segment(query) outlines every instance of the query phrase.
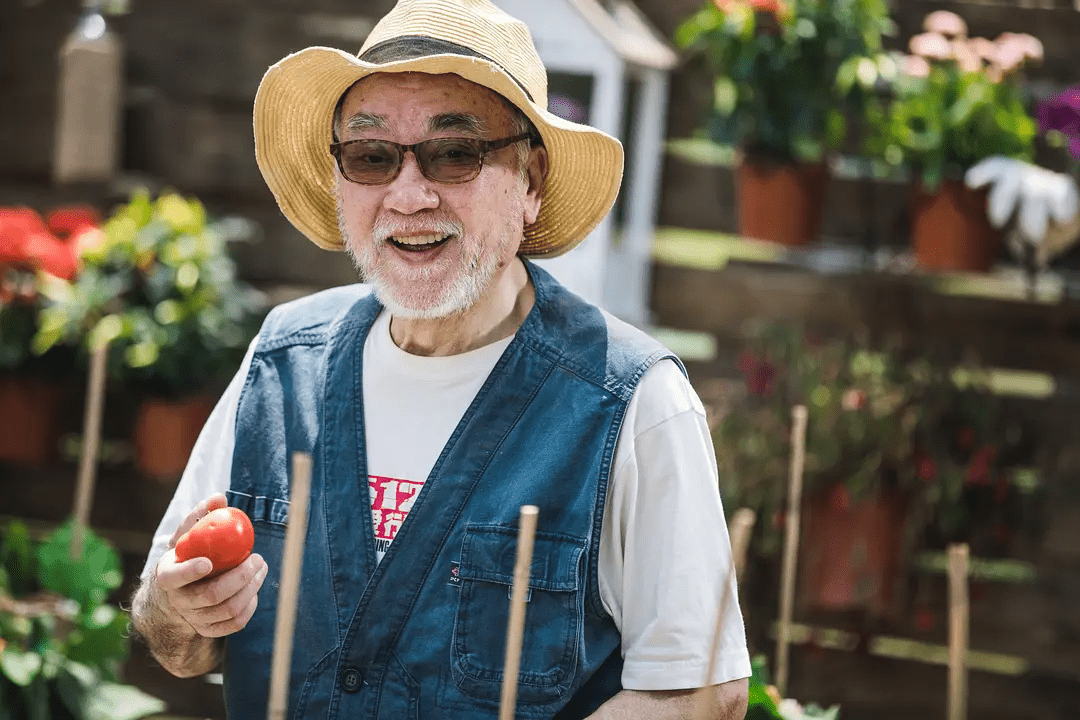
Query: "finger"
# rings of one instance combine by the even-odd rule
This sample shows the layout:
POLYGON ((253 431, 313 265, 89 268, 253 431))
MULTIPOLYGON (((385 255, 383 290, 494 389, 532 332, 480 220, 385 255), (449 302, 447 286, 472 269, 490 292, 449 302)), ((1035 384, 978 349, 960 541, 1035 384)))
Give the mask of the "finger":
POLYGON ((196 505, 175 530, 169 542, 168 547, 173 548, 180 537, 194 526, 196 522, 213 510, 227 507, 227 500, 224 494, 220 493, 216 493, 211 495, 196 505))
POLYGON ((176 562, 175 550, 170 549, 163 553, 157 565, 155 575, 156 581, 161 588, 167 592, 172 592, 183 588, 199 581, 211 572, 213 568, 212 563, 208 558, 200 557, 192 558, 183 562, 176 562))
POLYGON ((243 611, 236 617, 214 624, 199 632, 206 637, 221 637, 232 634, 244 628, 250 620, 256 610, 258 603, 258 596, 254 595, 243 611))
POLYGON ((181 601, 186 609, 197 611, 207 610, 223 604, 250 584, 257 576, 260 585, 266 573, 266 563, 260 555, 255 554, 250 556, 238 566, 216 577, 186 588, 181 601))
POLYGON ((194 611, 193 616, 197 624, 204 627, 209 627, 224 622, 228 622, 243 616, 252 599, 256 597, 265 579, 266 571, 260 570, 251 581, 232 596, 215 606, 204 608, 194 611))

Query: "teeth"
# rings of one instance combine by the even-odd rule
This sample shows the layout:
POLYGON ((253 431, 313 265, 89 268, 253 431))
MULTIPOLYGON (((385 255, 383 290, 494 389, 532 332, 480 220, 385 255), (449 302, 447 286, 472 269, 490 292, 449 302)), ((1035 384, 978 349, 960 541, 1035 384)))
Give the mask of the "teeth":
POLYGON ((421 235, 405 237, 393 237, 392 239, 396 242, 407 245, 422 245, 436 243, 444 239, 444 236, 432 234, 433 235, 421 235))

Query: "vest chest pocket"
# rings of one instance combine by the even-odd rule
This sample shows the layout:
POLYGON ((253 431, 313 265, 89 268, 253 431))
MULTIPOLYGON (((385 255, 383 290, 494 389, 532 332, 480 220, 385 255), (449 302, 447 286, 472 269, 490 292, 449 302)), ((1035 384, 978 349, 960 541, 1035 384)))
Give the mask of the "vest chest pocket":
POLYGON ((226 494, 229 505, 243 510, 251 519, 254 531, 254 545, 251 553, 258 553, 268 561, 268 575, 259 594, 259 611, 276 607, 277 591, 284 538, 288 519, 289 501, 285 499, 254 495, 228 490, 226 494))
MULTIPOLYGON (((575 673, 584 613, 581 579, 586 540, 575 537, 538 532, 535 537, 517 695, 518 702, 522 705, 553 702, 568 693, 575 673)), ((466 528, 458 571, 460 594, 455 620, 451 662, 453 678, 459 690, 472 697, 497 702, 500 698, 505 656, 506 631, 516 552, 517 527, 486 525, 471 525, 466 528)))

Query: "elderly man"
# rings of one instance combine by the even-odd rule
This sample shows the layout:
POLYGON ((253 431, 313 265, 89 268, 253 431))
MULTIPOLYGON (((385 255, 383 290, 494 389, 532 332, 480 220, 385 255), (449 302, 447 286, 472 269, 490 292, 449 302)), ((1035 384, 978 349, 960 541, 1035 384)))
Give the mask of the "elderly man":
POLYGON ((166 669, 186 677, 223 666, 229 718, 264 718, 284 529, 289 517, 288 459, 295 450, 312 453, 314 468, 291 675, 290 718, 493 718, 498 711, 518 512, 523 503, 540 507, 517 694, 519 716, 542 718, 684 718, 702 695, 712 718, 742 718, 750 670, 741 618, 734 592, 729 545, 705 415, 676 358, 652 339, 578 299, 526 258, 558 256, 582 240, 612 207, 623 171, 621 145, 592 127, 567 122, 546 111, 546 74, 524 26, 484 0, 402 0, 375 28, 357 57, 329 48, 308 48, 270 68, 255 98, 256 159, 283 212, 312 242, 349 252, 367 284, 329 290, 274 309, 204 430, 157 535, 133 604, 133 624, 166 669), (248 512, 255 525, 255 553, 238 567, 211 579, 206 557, 176 562, 174 541, 203 514, 227 502, 248 512), (719 648, 711 642, 717 622, 722 623, 719 648))

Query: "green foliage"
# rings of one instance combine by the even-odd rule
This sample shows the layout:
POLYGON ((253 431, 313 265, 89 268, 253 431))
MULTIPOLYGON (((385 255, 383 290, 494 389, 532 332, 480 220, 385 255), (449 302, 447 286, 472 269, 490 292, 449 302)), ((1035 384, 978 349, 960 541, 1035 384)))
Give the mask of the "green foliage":
POLYGON ((882 36, 894 32, 886 0, 793 0, 786 2, 755 0, 728 0, 707 4, 681 24, 674 35, 678 45, 702 56, 714 81, 714 104, 707 116, 704 130, 713 141, 739 146, 749 154, 787 162, 814 162, 841 145, 848 133, 848 120, 862 118, 870 92, 878 80, 882 59, 882 36))
POLYGON ((229 223, 208 223, 202 204, 168 192, 153 200, 145 191, 137 193, 105 222, 102 245, 84 250, 82 271, 74 283, 48 282, 42 288, 50 303, 41 313, 39 330, 34 339, 34 352, 41 353, 58 344, 74 345, 88 351, 108 342, 110 375, 144 392, 172 398, 197 392, 236 369, 264 311, 262 296, 236 279, 234 264, 225 251, 225 243, 236 230, 229 223))
POLYGON ((82 556, 74 560, 68 555, 72 528, 67 523, 38 544, 32 541, 25 525, 13 521, 3 531, 0 541, 0 716, 6 720, 132 720, 163 711, 164 703, 120 682, 120 669, 128 654, 128 614, 105 602, 109 594, 119 586, 122 578, 119 558, 114 549, 87 529, 84 536, 82 556))
POLYGON ((961 177, 964 171, 987 157, 1001 155, 1029 161, 1033 158, 1036 123, 1029 115, 1022 99, 1019 84, 1012 75, 996 80, 986 71, 962 71, 954 61, 934 63, 927 77, 898 75, 891 99, 872 108, 868 115, 872 130, 866 144, 866 153, 894 165, 904 165, 912 169, 926 189, 932 191, 947 177, 961 177))
POLYGON ((752 674, 749 682, 747 711, 745 716, 746 720, 839 720, 839 706, 833 706, 827 709, 823 709, 813 703, 803 706, 794 700, 781 698, 776 688, 769 683, 765 656, 755 656, 752 660, 752 674))

